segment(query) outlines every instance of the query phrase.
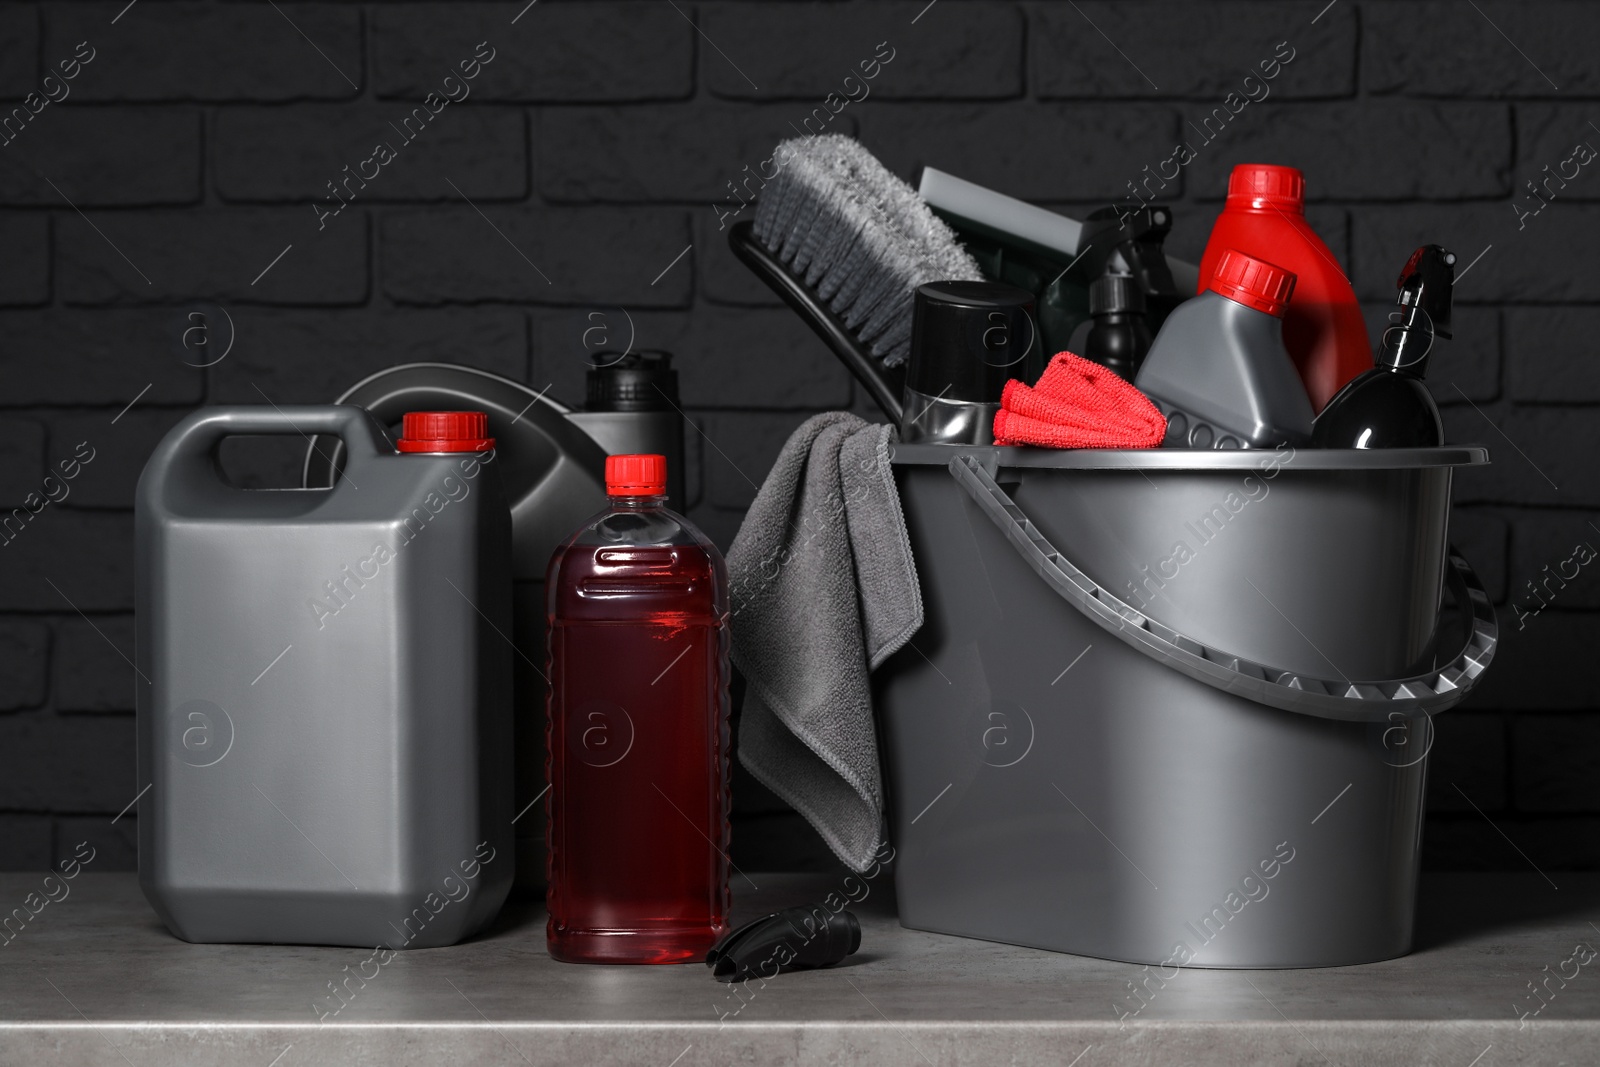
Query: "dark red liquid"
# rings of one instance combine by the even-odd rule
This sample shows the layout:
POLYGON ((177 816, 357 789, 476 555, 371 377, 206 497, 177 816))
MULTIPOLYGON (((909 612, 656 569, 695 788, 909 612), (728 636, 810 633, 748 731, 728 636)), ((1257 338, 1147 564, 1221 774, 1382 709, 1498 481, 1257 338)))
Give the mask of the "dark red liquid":
POLYGON ((548 828, 548 950, 553 957, 570 962, 669 963, 699 960, 727 930, 729 830, 726 575, 718 551, 685 520, 660 506, 622 506, 554 555, 549 572, 548 828))

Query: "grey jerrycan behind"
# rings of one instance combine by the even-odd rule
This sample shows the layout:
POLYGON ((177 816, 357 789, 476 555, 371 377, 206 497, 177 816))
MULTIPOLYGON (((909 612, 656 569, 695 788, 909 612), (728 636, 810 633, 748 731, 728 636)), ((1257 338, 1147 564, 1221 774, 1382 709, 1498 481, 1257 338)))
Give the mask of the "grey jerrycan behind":
POLYGON ((355 406, 204 408, 181 421, 153 451, 136 493, 137 721, 140 884, 155 910, 175 935, 192 942, 277 942, 399 948, 449 945, 487 925, 502 904, 511 883, 511 762, 510 517, 489 441, 439 441, 439 450, 400 454, 368 413, 355 406), (336 436, 346 447, 343 474, 329 489, 247 490, 228 484, 217 451, 231 435, 336 436))
MULTIPOLYGON (((587 401, 582 409, 572 409, 543 390, 476 368, 437 363, 407 364, 386 368, 349 387, 335 402, 365 407, 383 426, 398 425, 406 411, 459 408, 485 412, 496 443, 497 463, 512 515, 512 628, 506 631, 520 653, 513 657, 514 741, 514 809, 527 814, 515 821, 516 876, 512 892, 543 898, 546 889, 545 820, 534 805, 545 790, 546 613, 545 574, 552 553, 605 502, 604 466, 608 454, 664 454, 668 459, 669 499, 685 503, 683 418, 671 356, 662 352, 594 353, 586 373, 587 401)), ((313 438, 307 447, 303 484, 308 488, 333 485, 343 464, 344 449, 336 440, 313 438)))

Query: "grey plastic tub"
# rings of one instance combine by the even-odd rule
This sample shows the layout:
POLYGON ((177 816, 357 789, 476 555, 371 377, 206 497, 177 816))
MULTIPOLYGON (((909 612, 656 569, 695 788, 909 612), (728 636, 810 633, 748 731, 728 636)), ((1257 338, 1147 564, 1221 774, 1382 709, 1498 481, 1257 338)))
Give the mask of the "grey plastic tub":
POLYGON ((1452 469, 1489 462, 1483 448, 1369 451, 1072 451, 901 444, 893 457, 928 615, 923 630, 876 677, 901 923, 910 927, 1152 965, 1158 975, 1178 966, 1283 967, 1345 965, 1398 957, 1411 949, 1431 717, 1459 702, 1479 681, 1498 643, 1494 612, 1465 562, 1447 551, 1452 469))

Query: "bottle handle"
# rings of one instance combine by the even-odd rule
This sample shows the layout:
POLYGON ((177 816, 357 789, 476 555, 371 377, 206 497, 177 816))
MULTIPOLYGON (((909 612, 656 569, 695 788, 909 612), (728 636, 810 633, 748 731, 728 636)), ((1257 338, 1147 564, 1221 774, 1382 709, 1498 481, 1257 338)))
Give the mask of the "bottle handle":
POLYGON ((177 424, 151 458, 151 468, 178 467, 200 460, 210 460, 209 469, 220 477, 220 467, 214 460, 223 440, 239 436, 300 436, 310 440, 317 435, 335 436, 345 444, 346 471, 395 451, 384 430, 364 408, 351 405, 291 405, 266 407, 252 405, 201 408, 177 424))

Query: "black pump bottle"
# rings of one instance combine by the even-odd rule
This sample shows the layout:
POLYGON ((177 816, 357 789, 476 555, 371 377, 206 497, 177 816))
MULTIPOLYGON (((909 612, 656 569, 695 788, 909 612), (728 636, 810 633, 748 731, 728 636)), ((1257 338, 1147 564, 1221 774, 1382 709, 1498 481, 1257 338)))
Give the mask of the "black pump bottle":
POLYGON ((1437 408, 1423 380, 1434 337, 1451 338, 1450 319, 1455 255, 1435 244, 1418 248, 1408 260, 1397 283, 1400 293, 1375 357, 1375 366, 1343 386, 1313 423, 1312 447, 1353 449, 1438 447, 1444 443, 1443 427, 1437 408))
POLYGON ((1089 289, 1091 318, 1075 329, 1069 344, 1069 351, 1107 367, 1129 382, 1133 381, 1149 350, 1153 339, 1145 314, 1147 307, 1145 295, 1132 275, 1109 273, 1096 278, 1089 289))

